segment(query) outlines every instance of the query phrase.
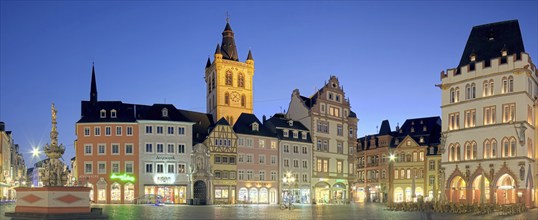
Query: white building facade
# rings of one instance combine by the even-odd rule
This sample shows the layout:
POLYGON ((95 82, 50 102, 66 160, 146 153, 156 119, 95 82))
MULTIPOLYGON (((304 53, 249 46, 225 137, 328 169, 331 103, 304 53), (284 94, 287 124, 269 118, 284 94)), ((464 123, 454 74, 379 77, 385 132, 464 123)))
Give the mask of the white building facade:
POLYGON ((536 207, 536 192, 533 178, 536 174, 536 109, 537 85, 536 68, 529 55, 524 50, 518 21, 506 21, 478 26, 473 28, 458 67, 441 73, 442 105, 442 128, 443 132, 442 167, 439 177, 444 191, 441 196, 450 202, 468 204, 479 203, 506 204, 523 203, 528 207, 536 207))

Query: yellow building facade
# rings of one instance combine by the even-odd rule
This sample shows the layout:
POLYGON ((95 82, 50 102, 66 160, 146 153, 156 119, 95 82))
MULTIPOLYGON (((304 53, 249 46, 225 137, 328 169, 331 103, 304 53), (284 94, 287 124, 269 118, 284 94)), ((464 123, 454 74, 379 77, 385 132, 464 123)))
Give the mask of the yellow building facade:
POLYGON ((213 62, 208 58, 205 70, 206 91, 207 95, 206 100, 207 112, 213 115, 214 122, 224 117, 232 126, 242 113, 253 113, 253 88, 254 62, 250 49, 245 62, 240 62, 237 55, 237 49, 235 43, 234 34, 228 22, 223 33, 222 45, 217 45, 213 62))

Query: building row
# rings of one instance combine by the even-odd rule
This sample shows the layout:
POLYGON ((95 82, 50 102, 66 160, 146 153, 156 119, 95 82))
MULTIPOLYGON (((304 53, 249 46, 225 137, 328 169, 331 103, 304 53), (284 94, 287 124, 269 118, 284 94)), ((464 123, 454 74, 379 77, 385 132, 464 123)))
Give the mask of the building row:
POLYGON ((7 130, 4 122, 0 122, 0 192, 0 200, 13 200, 16 196, 14 188, 16 187, 23 186, 27 184, 26 175, 26 167, 23 156, 19 151, 19 145, 14 143, 15 142, 12 136, 12 132, 7 130))
POLYGON ((72 173, 77 185, 85 185, 92 188, 90 199, 97 203, 135 203, 158 202, 185 204, 232 204, 237 203, 276 204, 285 199, 291 199, 299 203, 333 203, 350 201, 351 185, 355 178, 355 149, 357 125, 357 118, 336 76, 331 76, 322 88, 309 97, 301 96, 298 90, 293 91, 287 114, 278 113, 267 119, 264 115, 261 120, 253 114, 253 88, 254 60, 250 50, 244 63, 239 61, 233 32, 228 21, 222 34, 222 44, 218 44, 212 61, 208 58, 205 71, 207 113, 179 109, 170 104, 145 105, 124 103, 120 101, 98 101, 95 68, 92 67, 90 101, 81 101, 81 119, 76 123, 75 160, 72 173))
POLYGON ((405 128, 408 124, 417 125, 417 120, 428 124, 427 119, 414 119, 406 121, 402 127, 392 131, 387 121, 383 121, 379 133, 360 138, 358 142, 358 181, 356 199, 366 201, 411 202, 422 196, 427 200, 467 204, 485 203, 502 205, 520 203, 530 207, 538 206, 538 190, 534 183, 538 182, 537 164, 538 150, 535 145, 538 134, 536 127, 538 108, 538 77, 535 65, 525 51, 518 20, 512 20, 476 26, 473 27, 465 47, 458 66, 441 72, 441 84, 437 85, 442 93, 441 99, 442 121, 437 117, 434 130, 424 125, 424 130, 413 126, 405 128), (422 137, 426 131, 433 138, 422 137), (402 146, 412 147, 402 152, 402 146), (420 154, 426 156, 422 161, 420 154))

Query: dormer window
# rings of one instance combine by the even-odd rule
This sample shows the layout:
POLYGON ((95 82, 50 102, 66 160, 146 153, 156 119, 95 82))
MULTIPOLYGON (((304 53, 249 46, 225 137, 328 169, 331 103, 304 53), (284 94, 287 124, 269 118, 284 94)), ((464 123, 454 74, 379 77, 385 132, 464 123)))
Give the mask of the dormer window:
POLYGON ((111 109, 111 116, 109 117, 113 118, 117 118, 117 112, 114 108, 112 111, 111 109))
POLYGON ((419 141, 420 143, 424 143, 424 137, 420 137, 419 141))
POLYGON ((288 124, 291 128, 293 125, 293 121, 291 120, 290 121, 289 119, 288 124))
POLYGON ((404 132, 403 131, 401 128, 399 131, 400 134, 404 132))
POLYGON ((283 130, 283 135, 284 137, 288 137, 289 135, 288 130, 286 129, 283 130))
POLYGON ((507 56, 507 50, 505 49, 504 48, 501 52, 501 54, 503 57, 507 56))
POLYGON ((412 133, 415 132, 414 128, 412 127, 411 126, 411 131, 412 133))
POLYGON ((328 94, 328 98, 329 100, 333 100, 333 94, 329 92, 328 94))
POLYGON ((293 131, 293 138, 298 138, 298 131, 293 131))
POLYGON ((307 132, 303 132, 305 131, 301 132, 302 134, 302 139, 305 139, 306 141, 307 137, 307 132))
POLYGON ((427 131, 427 126, 423 126, 423 131, 427 131))
POLYGON ((163 108, 162 111, 162 117, 168 117, 168 109, 167 108, 163 108))
POLYGON ((259 127, 258 123, 253 123, 252 126, 252 131, 259 131, 259 127))
POLYGON ((472 53, 470 56, 470 60, 471 62, 475 62, 476 60, 476 54, 472 53))
POLYGON ((100 109, 100 118, 106 118, 106 110, 102 109, 101 111, 100 109))

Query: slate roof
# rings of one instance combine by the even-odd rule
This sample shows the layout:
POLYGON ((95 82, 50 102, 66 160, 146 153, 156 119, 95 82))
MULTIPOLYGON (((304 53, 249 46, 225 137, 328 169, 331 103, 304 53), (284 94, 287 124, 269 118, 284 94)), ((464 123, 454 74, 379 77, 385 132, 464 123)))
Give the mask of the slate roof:
POLYGON ((214 126, 212 115, 210 114, 203 113, 184 110, 179 110, 180 113, 186 118, 192 122, 194 122, 193 129, 193 145, 200 143, 202 143, 208 135, 209 133, 210 128, 214 126))
POLYGON ((136 122, 135 113, 135 105, 131 104, 123 103, 120 101, 100 101, 92 103, 91 101, 81 101, 81 119, 76 123, 97 122, 136 122), (114 108, 117 112, 117 118, 110 118, 110 111, 114 108), (103 109, 107 111, 107 117, 103 118, 100 117, 100 110, 103 109))
POLYGON ((277 137, 281 140, 295 141, 299 142, 312 143, 311 135, 308 129, 301 122, 297 121, 293 121, 293 124, 290 126, 288 122, 291 121, 283 114, 277 113, 265 122, 264 125, 268 127, 271 131, 275 133, 277 137), (288 137, 284 137, 283 133, 283 129, 303 131, 307 131, 307 139, 302 139, 302 134, 299 134, 298 138, 293 138, 293 135, 288 135, 288 137))
POLYGON ((438 115, 434 117, 430 117, 410 119, 406 120, 400 129, 403 132, 395 131, 394 136, 401 142, 408 135, 413 138, 415 142, 422 146, 436 146, 440 144, 441 130, 441 119, 438 115), (420 137, 424 137, 424 142, 420 144, 420 137), (424 127, 426 127, 426 131, 424 131, 424 127))
POLYGON ((242 113, 239 117, 235 123, 233 127, 235 133, 253 135, 271 137, 276 137, 276 134, 274 133, 264 125, 259 120, 254 114, 242 113), (255 132, 252 128, 252 124, 257 122, 258 126, 258 130, 256 131, 255 132))
POLYGON ((229 23, 227 22, 225 29, 222 33, 223 38, 222 39, 221 53, 222 53, 224 59, 236 61, 238 61, 238 57, 237 50, 234 38, 234 34, 229 23))
POLYGON ((137 109, 137 120, 153 120, 172 121, 187 122, 191 121, 183 115, 176 109, 174 105, 170 104, 155 104, 151 106, 140 105, 136 105, 137 109), (162 111, 165 107, 168 111, 167 117, 163 116, 162 111))
POLYGON ((379 135, 387 135, 392 133, 389 122, 388 120, 383 120, 381 126, 381 127, 379 131, 379 135))
POLYGON ((508 55, 515 54, 519 54, 525 51, 518 20, 508 20, 510 21, 505 21, 481 25, 473 27, 470 34, 458 66, 458 68, 466 65, 470 63, 470 57, 473 52, 476 56, 476 62, 478 62, 495 58, 501 57, 501 51, 503 48, 507 49, 508 55))

